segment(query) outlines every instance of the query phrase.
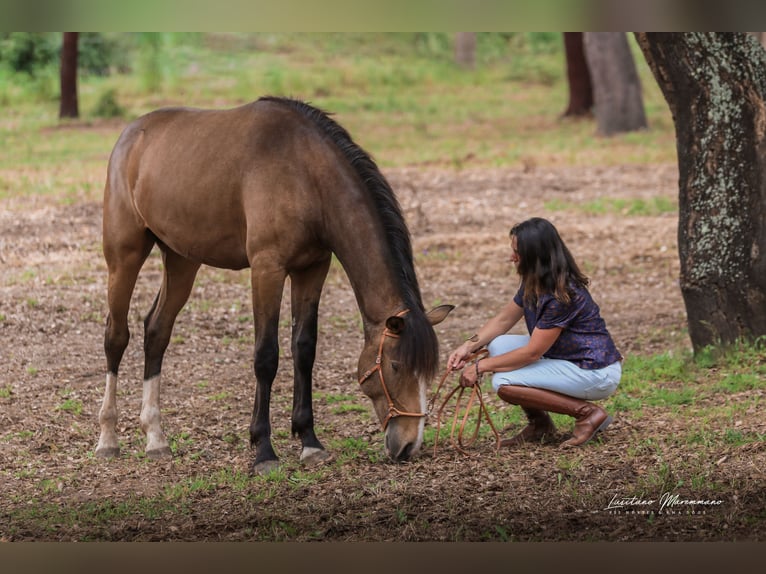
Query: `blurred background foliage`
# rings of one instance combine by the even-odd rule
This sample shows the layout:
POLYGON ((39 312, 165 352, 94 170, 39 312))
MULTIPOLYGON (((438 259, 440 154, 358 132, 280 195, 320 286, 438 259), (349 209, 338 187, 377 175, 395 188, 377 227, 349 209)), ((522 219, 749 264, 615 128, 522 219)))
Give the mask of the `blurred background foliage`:
MULTIPOLYGON (((112 117, 125 121, 162 106, 228 107, 245 103, 267 94, 300 98, 333 113, 383 165, 437 163, 461 167, 471 162, 485 165, 560 164, 675 161, 673 126, 667 106, 632 36, 628 35, 641 78, 649 129, 608 139, 596 137, 593 121, 561 118, 567 99, 566 60, 561 32, 476 33, 475 64, 469 70, 456 64, 453 33, 79 33, 78 86, 81 125, 112 117)), ((11 111, 0 128, 39 128, 61 123, 56 118, 62 33, 4 32, 0 34, 0 104, 11 111)))

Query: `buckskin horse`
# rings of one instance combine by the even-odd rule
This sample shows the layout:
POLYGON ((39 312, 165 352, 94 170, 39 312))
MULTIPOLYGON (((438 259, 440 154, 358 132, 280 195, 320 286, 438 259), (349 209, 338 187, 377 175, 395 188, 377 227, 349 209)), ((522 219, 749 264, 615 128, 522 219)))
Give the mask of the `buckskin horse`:
POLYGON ((312 371, 315 360, 320 296, 334 253, 349 278, 362 317, 364 342, 358 361, 359 381, 382 425, 386 452, 393 461, 406 461, 418 452, 423 439, 427 387, 438 365, 438 343, 434 328, 454 307, 446 304, 425 312, 414 267, 410 235, 395 194, 373 160, 330 115, 300 100, 265 97, 232 109, 162 108, 138 118, 125 127, 110 155, 103 202, 103 249, 108 271, 108 310, 104 343, 107 370, 105 394, 99 414, 100 434, 96 455, 103 457, 119 456, 116 397, 119 365, 129 341, 128 310, 140 269, 156 244, 163 259, 163 282, 144 323, 144 374, 140 424, 146 436, 145 454, 153 459, 172 455, 160 420, 160 383, 163 358, 177 316, 190 295, 200 265, 238 270, 250 268, 255 336, 254 346, 255 402, 248 434, 255 453, 251 471, 262 474, 278 466, 279 459, 271 442, 270 396, 278 365, 278 323, 285 281, 290 278, 294 380, 291 431, 301 439, 300 461, 310 465, 330 457, 315 434, 312 398, 312 371))

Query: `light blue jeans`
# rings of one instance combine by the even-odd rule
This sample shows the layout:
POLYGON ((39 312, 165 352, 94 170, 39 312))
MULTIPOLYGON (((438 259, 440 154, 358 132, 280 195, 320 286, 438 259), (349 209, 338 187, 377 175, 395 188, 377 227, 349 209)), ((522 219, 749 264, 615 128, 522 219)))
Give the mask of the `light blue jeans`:
MULTIPOLYGON (((493 373, 492 382, 493 389, 497 391, 502 385, 512 385, 534 387, 553 391, 584 400, 596 400, 603 399, 614 393, 620 381, 622 369, 620 360, 602 369, 592 370, 582 369, 572 362, 565 360, 542 358, 536 362, 514 371, 493 373)), ((500 335, 488 344, 489 356, 495 356, 503 354, 526 345, 531 337, 523 335, 500 335)))

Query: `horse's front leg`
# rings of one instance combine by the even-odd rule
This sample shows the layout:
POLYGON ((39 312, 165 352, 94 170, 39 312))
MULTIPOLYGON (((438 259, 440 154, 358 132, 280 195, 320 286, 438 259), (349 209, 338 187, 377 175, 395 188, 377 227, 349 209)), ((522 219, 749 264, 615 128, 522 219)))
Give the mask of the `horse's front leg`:
POLYGON ((277 373, 279 356, 278 333, 279 312, 286 274, 280 270, 264 271, 265 265, 253 263, 251 276, 253 295, 253 307, 255 327, 254 369, 256 380, 256 389, 253 414, 250 426, 250 442, 255 451, 255 457, 251 471, 255 474, 265 474, 278 467, 279 460, 271 441, 270 405, 272 385, 277 373))
POLYGON ((316 353, 318 326, 318 308, 321 291, 329 269, 331 257, 311 267, 298 273, 291 274, 291 306, 293 318, 292 339, 292 352, 294 363, 294 387, 292 421, 292 435, 300 437, 302 448, 300 459, 305 464, 316 464, 331 457, 315 435, 312 400, 312 374, 316 353))

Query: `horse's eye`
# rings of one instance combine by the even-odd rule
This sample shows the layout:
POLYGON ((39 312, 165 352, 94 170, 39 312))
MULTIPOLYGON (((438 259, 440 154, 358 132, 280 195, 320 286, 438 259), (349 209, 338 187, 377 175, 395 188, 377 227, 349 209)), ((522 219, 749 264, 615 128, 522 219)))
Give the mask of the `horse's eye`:
POLYGON ((394 372, 398 372, 400 367, 400 363, 397 361, 391 361, 391 365, 394 372))

